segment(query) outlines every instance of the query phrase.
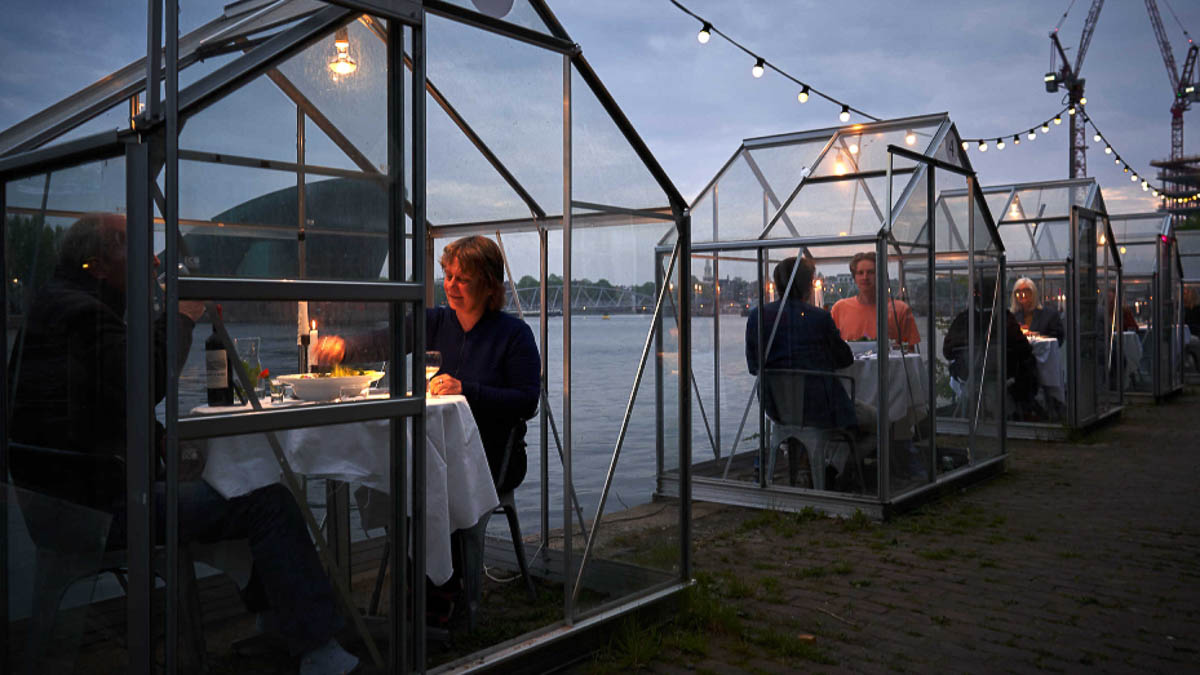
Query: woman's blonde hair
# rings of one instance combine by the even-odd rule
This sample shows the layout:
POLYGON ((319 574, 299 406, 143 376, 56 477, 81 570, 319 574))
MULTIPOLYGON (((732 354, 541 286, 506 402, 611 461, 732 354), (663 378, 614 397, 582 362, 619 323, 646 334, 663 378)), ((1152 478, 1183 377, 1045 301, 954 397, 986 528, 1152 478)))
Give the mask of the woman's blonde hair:
POLYGON ((440 263, 443 268, 452 261, 456 261, 461 271, 473 278, 479 292, 487 298, 486 308, 495 311, 503 308, 506 298, 504 279, 503 256, 497 244, 489 239, 481 236, 470 236, 455 241, 446 246, 440 259, 440 263))
POLYGON ((1017 291, 1024 288, 1028 288, 1032 293, 1034 302, 1033 305, 1035 309, 1040 309, 1043 307, 1040 296, 1039 290, 1033 280, 1027 277, 1022 277, 1017 280, 1014 285, 1010 309, 1013 314, 1018 314, 1024 310, 1017 300, 1016 295, 1017 291))

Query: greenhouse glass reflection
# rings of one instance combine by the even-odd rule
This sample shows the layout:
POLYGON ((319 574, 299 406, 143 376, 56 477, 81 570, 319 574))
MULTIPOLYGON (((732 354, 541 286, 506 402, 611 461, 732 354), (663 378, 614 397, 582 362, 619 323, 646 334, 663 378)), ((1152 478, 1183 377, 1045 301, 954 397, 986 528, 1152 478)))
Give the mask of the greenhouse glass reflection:
POLYGON ((691 355, 688 206, 545 2, 326 3, 277 0, 234 3, 197 29, 176 38, 177 8, 151 2, 148 23, 167 27, 161 48, 0 134, 0 208, 4 213, 6 336, 0 404, 22 414, 0 437, 0 473, 13 476, 4 489, 5 673, 66 669, 268 671, 336 640, 361 662, 384 672, 524 667, 550 659, 543 648, 637 611, 673 601, 689 582, 690 467, 691 355), (111 351, 81 353, 63 301, 64 283, 109 307, 111 351), (651 503, 664 465, 681 477, 679 498, 651 503), (103 448, 77 433, 72 415, 105 419, 103 448), (499 325, 521 342, 521 360, 497 346, 499 325), (447 245, 469 237, 471 248, 444 255, 447 245), (426 379, 440 349, 439 382, 426 379), (470 361, 491 348, 498 358, 470 361))
MULTIPOLYGON (((691 372, 681 372, 696 393, 693 411, 693 494, 697 499, 792 511, 813 507, 835 515, 862 512, 878 519, 933 495, 937 486, 978 479, 1001 469, 1004 461, 1003 333, 991 318, 998 306, 997 283, 1004 275, 1004 250, 978 188, 954 218, 934 209, 936 190, 952 185, 973 188, 975 177, 952 122, 941 114, 746 139, 691 205, 693 252, 687 263, 696 358, 691 372), (943 411, 968 432, 964 438, 943 434, 943 411)), ((660 491, 678 495, 682 478, 665 453, 659 463, 660 491)), ((664 239, 657 250, 664 262, 673 254, 672 239, 664 239)), ((676 368, 664 355, 660 368, 676 368)))

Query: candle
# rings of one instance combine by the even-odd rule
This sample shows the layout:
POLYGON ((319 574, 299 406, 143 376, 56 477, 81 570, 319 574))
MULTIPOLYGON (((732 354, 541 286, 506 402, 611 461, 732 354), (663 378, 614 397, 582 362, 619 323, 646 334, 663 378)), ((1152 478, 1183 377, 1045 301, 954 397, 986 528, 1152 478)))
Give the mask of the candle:
POLYGON ((308 332, 308 361, 311 368, 317 365, 317 349, 318 339, 317 322, 314 318, 310 323, 310 329, 308 332))

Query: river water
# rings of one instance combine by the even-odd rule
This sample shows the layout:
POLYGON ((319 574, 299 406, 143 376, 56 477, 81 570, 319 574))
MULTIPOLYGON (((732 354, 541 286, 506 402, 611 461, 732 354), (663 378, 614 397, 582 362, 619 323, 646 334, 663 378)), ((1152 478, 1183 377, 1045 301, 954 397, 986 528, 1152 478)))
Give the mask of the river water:
MULTIPOLYGON (((592 518, 598 505, 651 321, 649 315, 614 315, 609 318, 589 315, 572 319, 571 439, 574 487, 586 518, 592 518)), ((648 502, 654 493, 656 468, 655 355, 653 344, 620 452, 605 513, 648 502)), ((727 314, 720 317, 721 455, 727 454, 754 382, 744 367, 744 318, 727 314)), ((713 317, 693 318, 693 368, 705 410, 702 416, 698 403, 693 403, 693 456, 698 460, 712 456, 715 436, 713 317)), ((262 364, 276 374, 294 372, 296 362, 295 325, 229 323, 231 337, 261 337, 262 364)), ((663 344, 664 460, 667 467, 678 467, 678 364, 675 341, 678 332, 670 328, 663 344)), ((526 478, 515 494, 524 532, 540 532, 541 482, 541 437, 538 417, 532 419, 527 436, 529 467, 526 478)), ((548 318, 550 411, 562 442, 567 422, 563 413, 563 318, 548 318)), ((191 351, 181 374, 180 410, 185 412, 205 403, 202 345, 210 330, 206 323, 196 327, 191 351)), ((564 496, 562 467, 553 434, 548 434, 550 528, 561 527, 564 496)), ((323 489, 310 482, 310 502, 322 502, 323 489)), ((757 430, 757 413, 752 410, 747 433, 757 430)), ((540 336, 536 316, 529 322, 536 338, 540 336)))

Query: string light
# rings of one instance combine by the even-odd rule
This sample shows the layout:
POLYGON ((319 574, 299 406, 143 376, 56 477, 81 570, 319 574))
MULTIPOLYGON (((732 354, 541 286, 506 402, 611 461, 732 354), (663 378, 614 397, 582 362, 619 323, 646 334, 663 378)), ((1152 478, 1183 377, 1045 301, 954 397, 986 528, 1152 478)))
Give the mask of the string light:
POLYGON ((978 146, 978 150, 981 152, 986 152, 988 148, 986 141, 980 140, 978 146))
POLYGON ((1081 97, 1079 101, 1080 106, 1081 105, 1086 105, 1087 103, 1087 98, 1085 97, 1081 97))
POLYGON ((1032 141, 1036 139, 1037 135, 1036 134, 1036 130, 1034 129, 1030 129, 1027 135, 1028 140, 1032 141))
POLYGON ((914 131, 910 129, 906 131, 905 137, 905 141, 907 145, 914 145, 917 139, 916 135, 914 131))
POLYGON ((1005 144, 1002 138, 997 138, 996 141, 996 146, 997 150, 1003 150, 1005 146, 1005 144))
POLYGON ((1100 142, 1101 138, 1101 137, 1098 132, 1093 135, 1093 142, 1100 142))
MULTIPOLYGON (((707 44, 715 34, 755 60, 752 73, 755 78, 761 78, 766 68, 765 58, 756 53, 714 26, 713 23, 693 12, 678 0, 668 0, 681 12, 700 22, 702 26, 696 37, 699 44, 707 44)), ((804 82, 776 65, 772 64, 772 71, 801 87, 796 99, 801 103, 806 103, 811 96, 817 96, 843 109, 840 118, 843 122, 848 121, 850 110, 872 121, 883 121, 881 118, 852 107, 811 85, 804 82)))
POLYGON ((851 142, 848 147, 850 154, 857 154, 859 151, 859 146, 856 142, 851 142))
POLYGON ((1060 115, 1056 115, 1053 121, 1055 125, 1061 125, 1062 121, 1061 113, 1060 115))
MULTIPOLYGON (((1106 145, 1105 149, 1104 150, 1105 154, 1112 154, 1112 150, 1111 146, 1106 145)), ((1099 139, 1099 134, 1096 134, 1096 138, 1098 142, 1099 139)))
POLYGON ((1076 113, 1076 109, 1074 106, 1070 106, 1067 111, 1069 115, 1074 116, 1076 113))
POLYGON ((1013 143, 1014 145, 1018 145, 1021 143, 1020 138, 1018 134, 1014 134, 1013 137, 1013 143))
POLYGON ((1050 130, 1049 125, 1048 123, 1043 123, 1041 126, 1041 130, 1043 134, 1047 134, 1050 130))

